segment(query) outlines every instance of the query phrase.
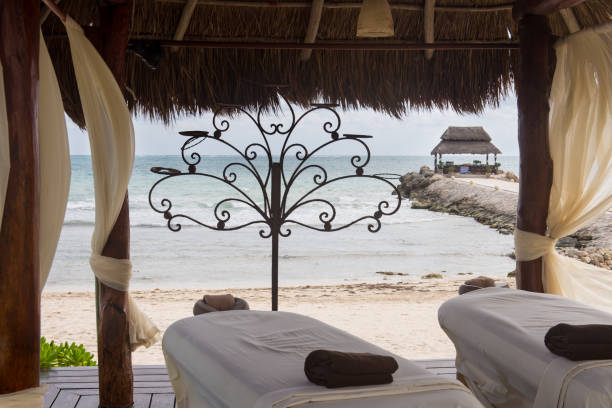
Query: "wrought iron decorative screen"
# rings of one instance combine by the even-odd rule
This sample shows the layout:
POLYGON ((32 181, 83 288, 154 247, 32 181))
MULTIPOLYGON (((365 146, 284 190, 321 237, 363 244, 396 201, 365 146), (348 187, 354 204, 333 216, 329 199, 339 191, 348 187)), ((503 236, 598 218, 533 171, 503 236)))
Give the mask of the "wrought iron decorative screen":
POLYGON ((293 107, 285 100, 290 116, 290 124, 279 122, 266 124, 262 122, 263 109, 257 110, 256 114, 235 106, 222 108, 214 114, 212 124, 214 128, 212 135, 206 131, 184 131, 179 133, 187 138, 181 148, 181 158, 187 166, 186 171, 162 167, 153 167, 150 171, 163 176, 151 188, 149 195, 150 206, 167 220, 167 227, 173 231, 181 231, 181 219, 218 231, 233 231, 250 225, 263 224, 258 234, 263 238, 272 238, 272 310, 278 310, 278 237, 287 237, 292 233, 289 224, 294 224, 317 231, 330 232, 344 229, 359 222, 366 221, 369 232, 378 232, 381 227, 381 218, 396 213, 401 206, 401 195, 391 180, 398 176, 390 173, 367 174, 365 170, 370 161, 371 153, 365 141, 373 136, 353 134, 340 134, 341 120, 335 109, 338 105, 324 104, 315 104, 298 117, 293 107), (177 181, 184 177, 204 177, 215 180, 229 187, 236 195, 220 200, 213 208, 215 223, 204 222, 188 214, 174 213, 172 201, 166 197, 154 203, 153 193, 160 184, 173 180, 177 181), (315 196, 319 190, 333 183, 352 178, 371 179, 387 184, 395 194, 389 199, 380 201, 375 211, 347 222, 335 223, 337 215, 336 208, 331 200, 315 196), (328 146, 341 142, 355 144, 362 152, 348 158, 353 174, 331 177, 323 166, 314 162, 315 156, 328 146), (332 120, 323 123, 322 128, 329 140, 310 149, 303 143, 291 142, 294 131, 307 115, 317 111, 323 111, 331 115, 332 120), (254 125, 260 139, 241 149, 224 139, 224 133, 230 129, 230 122, 220 116, 230 108, 233 114, 244 114, 254 125), (238 157, 238 161, 229 162, 218 175, 199 171, 198 167, 206 157, 194 149, 205 142, 222 144, 238 157), (248 206, 258 214, 258 219, 231 225, 232 212, 223 206, 231 202, 248 206), (255 200, 238 183, 238 170, 245 172, 255 179, 263 199, 255 200), (299 208, 312 205, 322 206, 316 224, 305 223, 292 217, 299 208), (312 187, 294 201, 288 197, 294 182, 307 174, 312 174, 312 187), (283 146, 275 156, 270 141, 272 136, 280 139, 275 141, 283 146), (285 165, 292 154, 298 162, 291 170, 285 165), (255 162, 262 159, 268 164, 262 169, 255 162))

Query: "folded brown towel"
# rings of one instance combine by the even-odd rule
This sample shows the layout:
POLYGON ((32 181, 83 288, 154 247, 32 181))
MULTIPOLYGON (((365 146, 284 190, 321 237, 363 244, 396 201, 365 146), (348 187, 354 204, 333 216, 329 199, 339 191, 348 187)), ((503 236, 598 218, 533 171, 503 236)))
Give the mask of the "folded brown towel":
POLYGON ((218 311, 224 311, 231 310, 236 302, 234 298, 230 293, 225 295, 204 295, 204 302, 214 308, 218 311))
POLYGON ((562 356, 574 361, 589 360, 612 359, 612 325, 602 325, 598 324, 582 325, 571 325, 562 323, 550 328, 545 337, 545 344, 552 353, 562 356))
POLYGON ((308 355, 305 361, 304 370, 308 379, 315 384, 332 388, 352 386, 374 385, 391 383, 393 379, 392 375, 399 367, 394 357, 364 353, 349 353, 327 350, 315 350, 308 355))

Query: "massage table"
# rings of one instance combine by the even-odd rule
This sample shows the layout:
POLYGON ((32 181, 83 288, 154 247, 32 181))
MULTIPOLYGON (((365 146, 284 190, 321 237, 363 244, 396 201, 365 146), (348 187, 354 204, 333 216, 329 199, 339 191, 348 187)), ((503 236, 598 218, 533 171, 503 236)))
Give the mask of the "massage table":
POLYGON ((343 331, 306 316, 284 312, 242 311, 223 311, 183 319, 172 324, 165 332, 162 344, 170 378, 176 393, 178 408, 288 408, 292 407, 335 408, 473 408, 483 408, 469 390, 457 381, 437 376, 409 361, 343 331), (386 385, 329 389, 309 383, 304 373, 304 361, 309 352, 318 349, 324 349, 392 355, 400 366, 394 375, 394 382, 386 385))
POLYGON ((457 370, 472 391, 485 406, 505 408, 540 407, 552 408, 559 407, 612 407, 612 360, 574 362, 551 353, 544 344, 545 333, 558 323, 579 324, 612 324, 612 315, 560 296, 499 288, 485 288, 453 298, 444 303, 439 310, 439 323, 454 343, 457 351, 456 364, 457 370))

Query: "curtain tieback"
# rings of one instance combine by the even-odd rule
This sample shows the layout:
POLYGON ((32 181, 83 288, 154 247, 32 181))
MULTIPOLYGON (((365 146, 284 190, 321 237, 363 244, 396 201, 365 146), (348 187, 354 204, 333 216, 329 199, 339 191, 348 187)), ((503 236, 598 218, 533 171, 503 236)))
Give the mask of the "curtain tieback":
POLYGON ((129 287, 129 283, 132 275, 132 265, 130 259, 117 259, 95 254, 90 257, 90 265, 95 276, 106 285, 114 289, 121 291, 127 291, 129 287))
POLYGON ((557 239, 530 232, 525 231, 515 228, 514 238, 515 246, 515 255, 517 261, 529 261, 534 260, 554 252, 557 239))
MULTIPOLYGON (((100 255, 93 254, 90 258, 90 264, 95 276, 106 285, 114 289, 122 291, 128 291, 130 281, 132 273, 132 265, 130 259, 117 259, 100 255)), ((159 330, 145 314, 140 311, 132 297, 128 294, 127 315, 129 325, 130 343, 130 347, 133 352, 138 346, 144 345, 148 347, 160 340, 159 330)))

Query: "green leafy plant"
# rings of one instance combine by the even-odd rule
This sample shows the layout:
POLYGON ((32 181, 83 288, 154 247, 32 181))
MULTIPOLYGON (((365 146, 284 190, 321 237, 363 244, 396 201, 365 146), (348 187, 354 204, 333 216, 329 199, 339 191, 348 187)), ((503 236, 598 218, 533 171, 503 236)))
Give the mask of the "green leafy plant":
POLYGON ((53 340, 48 343, 45 337, 41 337, 40 344, 40 369, 47 369, 53 367, 86 366, 94 366, 97 364, 95 363, 93 353, 87 352, 82 344, 76 345, 74 342, 70 344, 67 342, 56 344, 53 340))
POLYGON ((45 337, 41 337, 40 344, 40 369, 47 369, 56 366, 57 358, 57 353, 56 346, 51 341, 51 344, 47 343, 45 337))

